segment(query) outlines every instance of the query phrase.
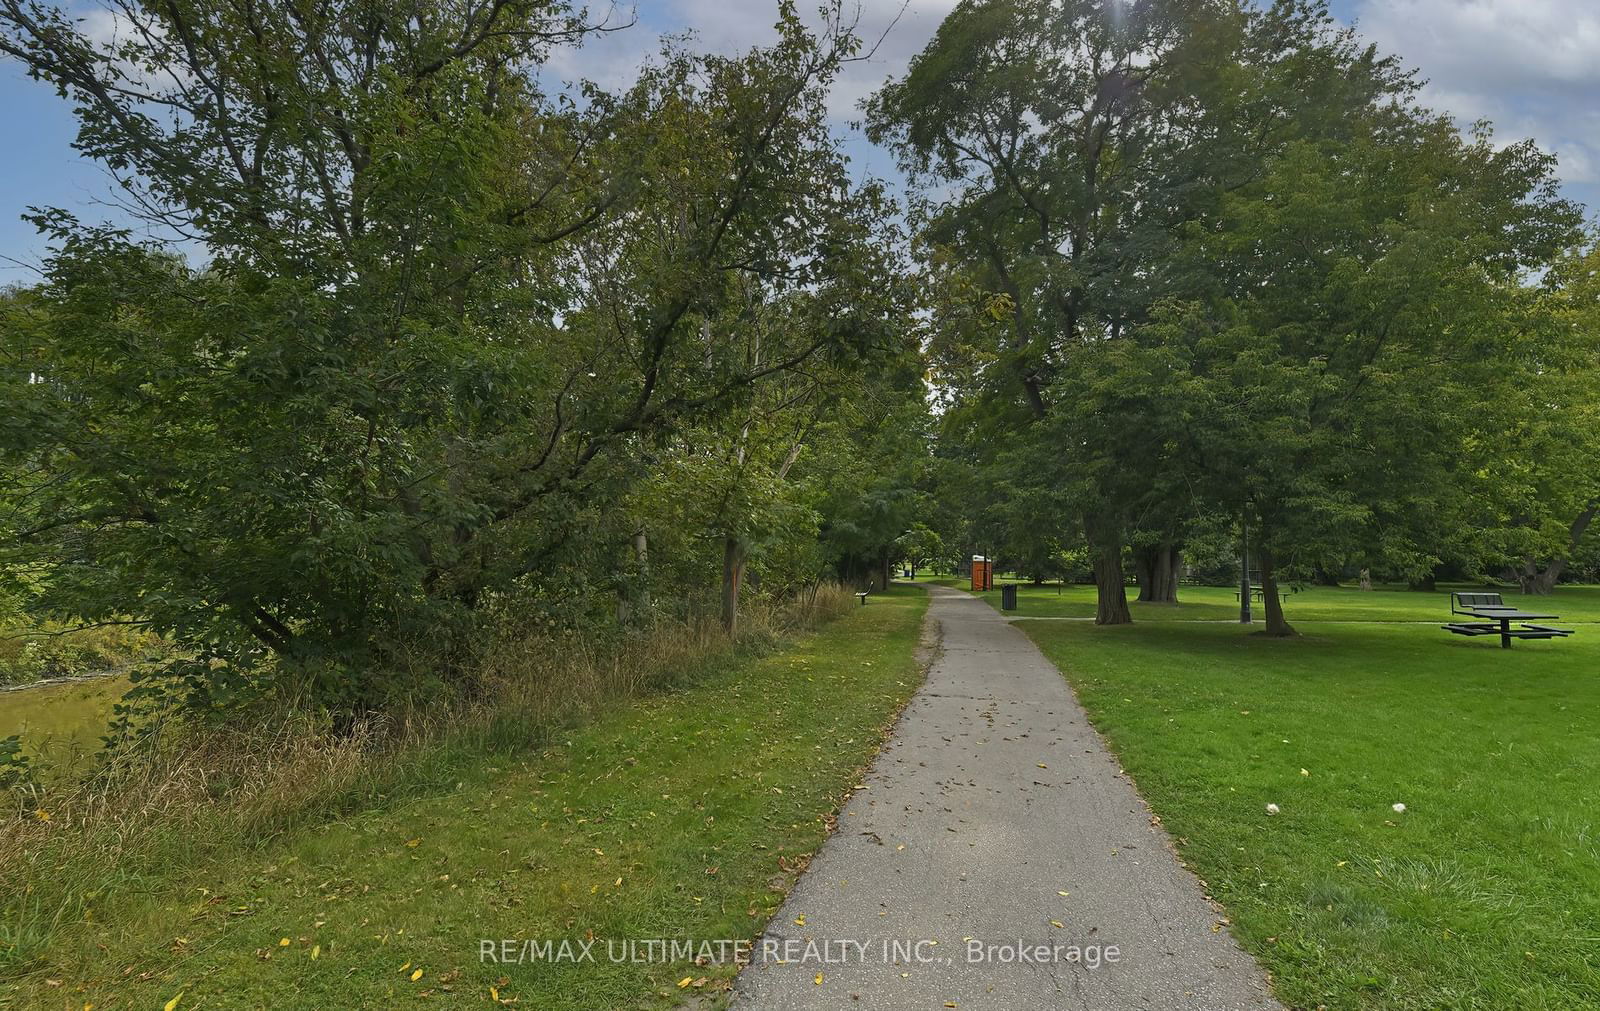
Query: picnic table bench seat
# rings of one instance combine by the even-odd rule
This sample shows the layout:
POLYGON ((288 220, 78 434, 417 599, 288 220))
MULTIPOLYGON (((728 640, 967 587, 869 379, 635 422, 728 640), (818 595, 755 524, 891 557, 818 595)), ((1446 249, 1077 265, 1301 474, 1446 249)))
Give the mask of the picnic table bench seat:
MULTIPOLYGON (((1264 587, 1257 585, 1251 585, 1251 592, 1252 599, 1261 599, 1264 603, 1265 597, 1265 592, 1264 587)), ((1279 589, 1277 593, 1280 599, 1280 603, 1285 601, 1287 596, 1286 591, 1279 589)), ((1234 594, 1237 601, 1241 596, 1241 590, 1235 590, 1234 594)))
POLYGON ((1562 638, 1572 635, 1574 631, 1530 622, 1556 616, 1523 610, 1516 606, 1506 605, 1498 592, 1460 592, 1450 593, 1451 615, 1463 615, 1479 619, 1475 621, 1456 621, 1440 626, 1451 633, 1468 636, 1499 635, 1503 647, 1509 647, 1512 639, 1547 639, 1562 638))

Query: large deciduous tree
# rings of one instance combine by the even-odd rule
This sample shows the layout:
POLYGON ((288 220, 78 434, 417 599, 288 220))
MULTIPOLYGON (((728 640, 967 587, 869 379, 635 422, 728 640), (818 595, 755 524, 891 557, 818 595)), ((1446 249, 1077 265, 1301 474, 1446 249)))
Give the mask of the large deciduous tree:
POLYGON ((135 613, 182 640, 194 660, 183 669, 198 696, 214 698, 254 682, 352 710, 412 687, 397 670, 460 673, 479 644, 486 610, 535 583, 576 580, 611 558, 612 517, 662 439, 738 408, 761 383, 822 363, 877 357, 886 332, 880 258, 867 249, 882 203, 874 188, 853 186, 825 121, 824 91, 856 43, 835 18, 819 37, 783 6, 777 43, 734 58, 668 52, 623 93, 546 94, 537 83, 549 54, 600 29, 560 3, 490 1, 428 6, 357 0, 310 6, 204 0, 107 6, 111 37, 90 33, 72 11, 22 0, 0 0, 0 49, 75 103, 79 148, 117 173, 134 211, 188 239, 204 267, 48 209, 37 218, 57 244, 35 297, 9 308, 0 348, 9 407, 0 436, 15 537, 3 547, 11 571, 39 574, 46 605, 91 619, 135 613), (804 292, 817 307, 781 347, 755 357, 726 330, 746 289, 804 292))
POLYGON ((868 121, 920 186, 924 259, 936 284, 934 357, 950 377, 950 397, 986 416, 996 489, 1058 528, 1075 519, 1092 552, 1101 624, 1127 621, 1121 553, 1132 542, 1144 598, 1166 598, 1176 544, 1198 516, 1243 516, 1266 587, 1268 630, 1289 633, 1275 590, 1280 575, 1340 568, 1353 554, 1418 577, 1438 563, 1443 529, 1464 517, 1464 439, 1474 428, 1471 407, 1543 358, 1528 348, 1529 282, 1575 239, 1578 212, 1556 194, 1552 160, 1529 143, 1499 147, 1416 105, 1413 75, 1336 24, 1322 2, 1282 0, 1262 9, 1223 0, 1155 4, 1068 0, 968 0, 959 5, 906 75, 873 97, 868 121))

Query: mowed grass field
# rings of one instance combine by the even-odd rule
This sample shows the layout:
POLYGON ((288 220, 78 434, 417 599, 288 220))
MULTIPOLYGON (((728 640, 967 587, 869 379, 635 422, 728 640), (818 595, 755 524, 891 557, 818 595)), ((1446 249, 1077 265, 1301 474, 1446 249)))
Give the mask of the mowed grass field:
POLYGON ((91 904, 83 921, 58 930, 50 947, 0 969, 0 1005, 21 1008, 387 1008, 402 1007, 641 1008, 723 999, 733 966, 608 961, 604 941, 649 938, 748 939, 756 937, 824 836, 832 815, 921 679, 915 653, 927 597, 919 589, 897 588, 774 654, 727 658, 678 677, 676 689, 637 701, 563 734, 542 752, 460 760, 441 789, 263 840, 252 848, 119 882, 119 900, 91 904), (480 961, 480 942, 544 938, 599 941, 594 963, 480 961))
MULTIPOLYGON (((1136 624, 1109 628, 1076 621, 1017 622, 1058 665, 1195 870, 1230 913, 1231 928, 1272 973, 1278 996, 1293 1008, 1588 1009, 1600 1007, 1600 629, 1581 625, 1572 639, 1499 646, 1498 639, 1454 637, 1433 625, 1371 622, 1445 620, 1439 595, 1319 588, 1291 597, 1286 611, 1302 636, 1271 639, 1237 623, 1184 620, 1238 607, 1232 595, 1183 587, 1179 607, 1135 606, 1136 624)), ((1536 605, 1582 622, 1596 620, 1600 589, 1563 587, 1536 605)), ((1021 613, 1069 612, 1082 600, 1053 601, 1054 587, 1023 590, 1021 613)))
MULTIPOLYGON (((1435 592, 1421 592, 1386 585, 1365 592, 1351 587, 1305 587, 1296 593, 1286 588, 1282 606, 1290 623, 1303 620, 1376 622, 1393 621, 1450 621, 1448 592, 1453 589, 1481 591, 1483 586, 1442 586, 1435 592)), ((1136 621, 1238 620, 1237 588, 1182 585, 1179 590, 1180 605, 1144 603, 1135 600, 1137 587, 1128 587, 1130 608, 1136 621)), ((1078 584, 1036 586, 1018 582, 1018 617, 1094 618, 1096 594, 1095 586, 1078 584)), ((1560 615, 1562 621, 1586 623, 1600 622, 1600 586, 1560 586, 1549 596, 1526 596, 1507 590, 1500 591, 1507 604, 1560 615)), ((968 591, 970 580, 954 577, 940 577, 924 580, 968 591)), ((999 608, 1001 584, 1014 581, 1003 577, 996 580, 996 589, 977 594, 999 608)), ((1251 604, 1256 623, 1262 622, 1263 602, 1257 597, 1251 604)))

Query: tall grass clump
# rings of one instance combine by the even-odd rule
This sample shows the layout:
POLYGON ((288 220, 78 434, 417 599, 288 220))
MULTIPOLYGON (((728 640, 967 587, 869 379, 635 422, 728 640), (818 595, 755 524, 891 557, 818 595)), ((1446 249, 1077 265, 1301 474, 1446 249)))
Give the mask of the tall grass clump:
POLYGON ((741 635, 731 642, 709 613, 663 618, 608 632, 508 629, 486 645, 474 691, 446 699, 413 698, 393 710, 335 724, 327 715, 283 706, 218 725, 168 713, 154 717, 143 733, 106 751, 93 774, 69 785, 45 787, 29 779, 0 791, 8 806, 0 813, 0 980, 24 973, 46 948, 70 939, 74 927, 112 915, 121 897, 146 891, 227 851, 254 846, 280 833, 411 795, 450 789, 473 759, 537 748, 555 733, 635 696, 683 684, 720 667, 777 648, 786 639, 836 617, 854 602, 848 589, 827 584, 785 604, 756 602, 741 615, 741 635))

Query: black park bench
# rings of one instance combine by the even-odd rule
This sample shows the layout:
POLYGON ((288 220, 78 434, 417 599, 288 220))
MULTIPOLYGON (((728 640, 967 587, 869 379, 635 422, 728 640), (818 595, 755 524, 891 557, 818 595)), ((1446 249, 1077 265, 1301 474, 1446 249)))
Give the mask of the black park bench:
MULTIPOLYGON (((1261 599, 1264 603, 1265 597, 1265 588, 1260 585, 1252 585, 1250 588, 1252 599, 1261 599)), ((1286 592, 1280 588, 1277 592, 1277 594, 1281 603, 1285 601, 1287 596, 1286 592)), ((1241 590, 1235 590, 1234 593, 1236 600, 1241 599, 1241 590)))
POLYGON ((1452 622, 1441 627, 1446 630, 1463 636, 1500 635, 1502 648, 1509 648, 1513 639, 1550 639, 1570 636, 1574 631, 1528 622, 1556 619, 1558 615, 1524 611, 1515 606, 1505 604, 1501 595, 1496 592, 1451 592, 1451 614, 1471 617, 1481 620, 1452 622), (1512 627, 1512 621, 1518 622, 1517 628, 1512 627))

